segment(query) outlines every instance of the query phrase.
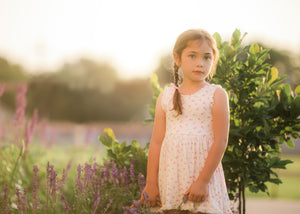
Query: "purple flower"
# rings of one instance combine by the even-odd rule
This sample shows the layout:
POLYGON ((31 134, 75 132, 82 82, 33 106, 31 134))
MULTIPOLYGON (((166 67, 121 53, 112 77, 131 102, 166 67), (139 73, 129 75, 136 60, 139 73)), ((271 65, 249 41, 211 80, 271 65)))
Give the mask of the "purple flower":
POLYGON ((121 181, 121 185, 128 185, 130 183, 128 175, 129 175, 127 168, 124 166, 123 169, 120 169, 119 174, 119 178, 121 181))
POLYGON ((26 210, 27 208, 27 189, 25 188, 24 187, 24 191, 22 199, 23 201, 23 209, 26 210))
POLYGON ((17 197, 17 206, 19 213, 25 213, 27 208, 27 191, 25 187, 24 190, 23 196, 20 189, 18 188, 17 187, 15 193, 17 197))
POLYGON ((139 201, 133 200, 133 203, 134 207, 139 208, 140 208, 141 205, 139 201))
POLYGON ((86 163, 85 162, 84 173, 84 177, 83 181, 84 185, 84 188, 88 189, 89 184, 93 182, 92 181, 93 174, 91 165, 90 165, 86 163))
POLYGON ((32 197, 33 199, 32 207, 33 205, 33 210, 36 211, 40 203, 40 196, 39 198, 38 193, 37 191, 39 186, 37 173, 38 173, 39 170, 37 166, 35 164, 33 167, 34 174, 33 183, 32 197))
POLYGON ((28 144, 31 142, 32 138, 36 125, 38 121, 38 111, 36 108, 34 111, 33 117, 30 124, 28 121, 25 126, 24 141, 25 139, 25 150, 28 152, 29 151, 28 144))
POLYGON ((94 195, 94 198, 97 198, 94 200, 94 203, 92 207, 93 211, 94 212, 91 212, 95 214, 101 202, 101 197, 99 192, 97 195, 96 193, 96 197, 94 195))
POLYGON ((80 193, 84 192, 83 191, 83 186, 81 180, 81 174, 82 168, 80 164, 79 164, 77 168, 77 173, 76 186, 77 186, 80 193))
POLYGON ((53 165, 49 165, 49 161, 47 167, 47 184, 48 194, 51 194, 54 198, 56 193, 57 187, 57 180, 56 182, 57 173, 54 169, 54 166, 53 165))
POLYGON ((59 183, 58 182, 59 186, 58 184, 58 190, 62 192, 62 189, 65 183, 68 172, 70 169, 72 165, 72 163, 70 160, 69 162, 66 169, 63 169, 62 177, 59 183))
POLYGON ((2 206, 2 210, 3 214, 8 214, 9 212, 8 211, 7 198, 8 188, 8 184, 5 185, 4 194, 2 206))
POLYGON ((112 168, 112 176, 115 178, 119 177, 118 176, 118 168, 115 166, 116 167, 112 168))
POLYGON ((67 214, 71 214, 72 212, 71 206, 70 205, 66 200, 63 194, 61 194, 61 199, 64 203, 64 210, 65 210, 67 214))
POLYGON ((135 159, 133 157, 130 164, 129 173, 130 171, 130 177, 132 181, 135 179, 134 168, 135 163, 135 159))
POLYGON ((16 192, 15 193, 17 197, 17 207, 19 211, 19 213, 22 213, 23 211, 23 206, 21 197, 21 193, 19 188, 16 188, 16 192))
POLYGON ((140 214, 140 212, 138 208, 134 207, 124 207, 122 208, 123 210, 123 214, 140 214))
POLYGON ((140 172, 138 175, 138 183, 140 187, 140 189, 144 189, 144 188, 146 184, 146 182, 144 177, 140 172))
POLYGON ((25 110, 27 103, 26 97, 27 89, 27 85, 23 84, 20 84, 17 89, 16 100, 16 104, 15 121, 15 126, 18 127, 23 123, 24 116, 25 112, 25 110))

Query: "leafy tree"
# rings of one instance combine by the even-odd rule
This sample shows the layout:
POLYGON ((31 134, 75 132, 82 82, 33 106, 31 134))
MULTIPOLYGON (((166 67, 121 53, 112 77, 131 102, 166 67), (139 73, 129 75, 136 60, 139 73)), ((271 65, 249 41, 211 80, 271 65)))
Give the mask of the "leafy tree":
POLYGON ((7 82, 12 82, 25 81, 28 77, 25 73, 21 66, 17 65, 11 63, 5 59, 0 57, 0 81, 7 82))
POLYGON ((40 76, 31 79, 28 88, 28 113, 32 113, 35 108, 39 109, 39 115, 54 120, 65 120, 77 122, 111 121, 126 121, 136 119, 140 119, 144 117, 144 107, 151 97, 151 88, 148 79, 142 79, 126 81, 117 81, 115 87, 111 92, 103 94, 99 90, 86 88, 80 89, 73 89, 52 77, 40 76))
MULTIPOLYGON (((277 69, 271 65, 268 61, 270 57, 268 49, 264 49, 257 44, 252 44, 245 47, 241 46, 242 41, 246 34, 242 36, 238 29, 233 34, 230 42, 226 41, 222 42, 221 36, 217 33, 214 34, 220 53, 220 58, 218 64, 216 73, 213 79, 213 83, 222 85, 227 91, 229 96, 230 112, 230 130, 227 150, 224 155, 223 164, 229 195, 231 199, 238 198, 239 208, 239 213, 245 213, 245 189, 248 188, 252 192, 258 192, 260 191, 268 193, 266 182, 280 184, 281 182, 275 169, 285 169, 287 164, 292 163, 290 160, 282 160, 279 156, 281 150, 280 145, 285 143, 289 148, 294 148, 294 144, 293 139, 299 138, 300 124, 300 86, 296 87, 295 91, 292 91, 290 85, 282 82, 287 76, 279 77, 277 69)), ((155 113, 155 102, 160 91, 163 91, 158 84, 157 78, 153 76, 152 80, 154 91, 153 103, 149 108, 151 118, 146 121, 153 121, 155 113)))
POLYGON ((54 77, 63 83, 65 83, 72 89, 78 89, 76 90, 86 89, 99 90, 101 93, 106 94, 112 91, 114 88, 118 79, 116 70, 108 63, 104 62, 102 63, 98 63, 89 59, 83 58, 73 63, 66 63, 61 69, 54 77))

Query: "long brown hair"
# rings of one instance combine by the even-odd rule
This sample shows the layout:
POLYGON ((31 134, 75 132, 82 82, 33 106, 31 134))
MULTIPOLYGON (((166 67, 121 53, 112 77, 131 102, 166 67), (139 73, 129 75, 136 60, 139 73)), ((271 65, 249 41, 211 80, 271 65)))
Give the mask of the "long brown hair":
MULTIPOLYGON (((201 41, 205 40, 211 48, 213 52, 213 63, 212 68, 209 74, 209 76, 210 80, 215 72, 217 63, 219 57, 219 53, 215 39, 206 31, 202 29, 191 29, 186 31, 179 35, 177 39, 173 49, 173 53, 175 53, 181 58, 182 51, 186 48, 189 41, 197 40, 201 40, 201 41)), ((177 87, 176 89, 173 98, 173 110, 175 110, 180 116, 182 113, 182 107, 181 96, 179 91, 177 87)), ((175 86, 179 87, 179 82, 180 78, 178 72, 179 68, 174 61, 174 82, 175 86)))

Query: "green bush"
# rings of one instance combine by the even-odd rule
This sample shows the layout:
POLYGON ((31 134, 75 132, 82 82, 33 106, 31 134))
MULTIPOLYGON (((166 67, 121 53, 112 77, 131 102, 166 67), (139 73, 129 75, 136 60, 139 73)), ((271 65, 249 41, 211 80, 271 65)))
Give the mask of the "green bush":
POLYGON ((145 148, 141 148, 138 142, 136 141, 132 141, 130 145, 127 145, 126 141, 119 143, 116 139, 112 129, 108 128, 104 130, 105 135, 101 135, 100 134, 99 139, 104 146, 106 147, 107 151, 107 158, 113 161, 119 166, 130 168, 133 160, 135 164, 134 170, 135 174, 141 173, 144 177, 146 177, 147 171, 147 163, 148 155, 149 143, 146 144, 145 148))
MULTIPOLYGON (((268 193, 266 183, 269 182, 277 184, 282 183, 275 171, 277 168, 285 169, 287 164, 292 163, 290 160, 283 160, 278 156, 281 151, 280 145, 285 144, 291 148, 294 147, 293 139, 299 138, 300 124, 300 86, 296 87, 294 93, 291 89, 290 85, 281 83, 287 76, 279 77, 277 69, 268 63, 269 55, 269 49, 264 49, 257 44, 248 45, 244 47, 241 45, 246 33, 241 37, 240 31, 236 30, 233 34, 230 42, 226 41, 222 42, 221 36, 217 33, 214 34, 220 53, 220 57, 215 75, 212 82, 220 85, 228 92, 230 109, 230 131, 229 135, 228 146, 222 161, 224 169, 230 199, 238 198, 239 206, 238 205, 239 213, 245 213, 245 189, 247 188, 252 192, 258 192, 260 191, 268 193)), ((152 117, 146 121, 153 121, 155 113, 155 102, 160 91, 163 91, 158 84, 156 77, 152 77, 152 81, 155 92, 152 105, 148 108, 152 117)))

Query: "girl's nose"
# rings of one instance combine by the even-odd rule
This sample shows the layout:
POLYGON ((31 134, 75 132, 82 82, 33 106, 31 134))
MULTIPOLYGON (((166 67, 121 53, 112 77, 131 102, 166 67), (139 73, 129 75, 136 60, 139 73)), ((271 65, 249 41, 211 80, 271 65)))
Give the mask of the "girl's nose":
POLYGON ((198 61, 197 66, 202 67, 203 66, 203 62, 205 62, 201 59, 199 60, 198 61))

